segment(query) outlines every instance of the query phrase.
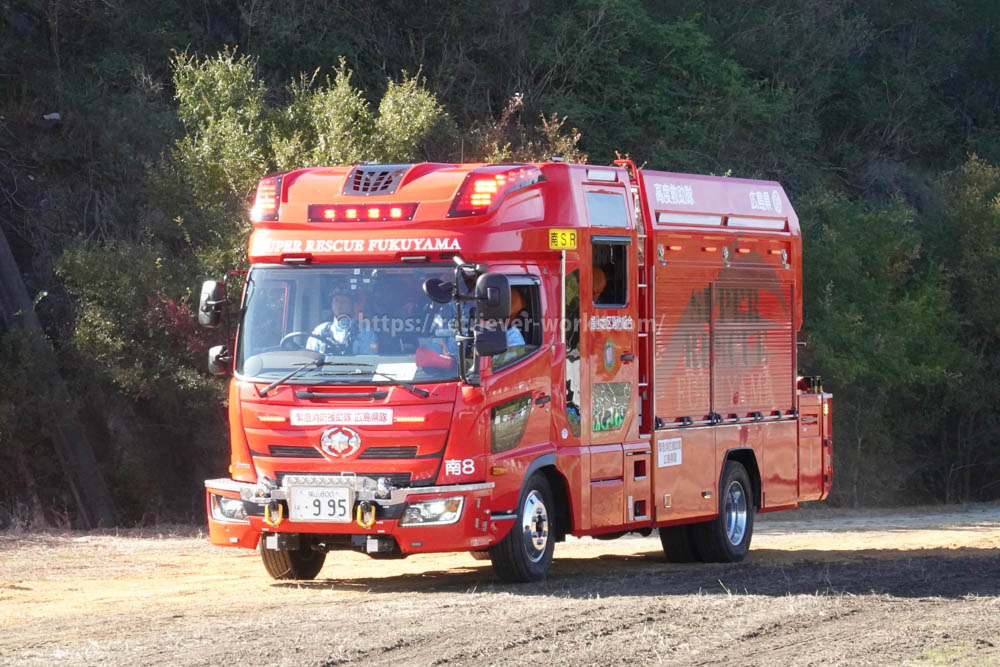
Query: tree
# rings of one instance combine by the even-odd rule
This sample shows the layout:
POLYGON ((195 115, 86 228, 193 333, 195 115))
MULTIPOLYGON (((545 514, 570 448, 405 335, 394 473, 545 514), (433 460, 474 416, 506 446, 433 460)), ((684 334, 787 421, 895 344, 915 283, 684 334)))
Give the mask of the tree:
POLYGON ((223 334, 195 328, 192 286, 202 277, 216 276, 245 264, 248 225, 246 212, 256 181, 269 172, 319 164, 349 163, 363 160, 410 161, 448 117, 417 79, 403 75, 399 81, 389 81, 376 113, 351 81, 351 74, 343 61, 323 85, 316 84, 316 74, 303 76, 285 89, 286 103, 268 104, 269 88, 255 76, 255 60, 226 49, 214 57, 200 58, 184 53, 175 55, 173 66, 179 117, 185 130, 169 159, 160 163, 149 184, 149 200, 133 240, 73 244, 63 253, 57 268, 78 308, 71 338, 72 352, 93 381, 109 384, 130 399, 143 436, 117 443, 112 455, 125 477, 118 494, 134 512, 130 518, 190 511, 197 507, 199 479, 225 468, 225 422, 219 408, 224 396, 222 383, 204 373, 205 350, 223 334), (179 489, 195 502, 170 507, 179 489))
POLYGON ((954 388, 943 403, 946 414, 926 453, 936 463, 928 473, 928 479, 943 489, 947 501, 963 501, 988 495, 996 490, 995 472, 1000 469, 1000 414, 996 411, 1000 401, 1000 389, 993 380, 1000 372, 1000 168, 972 155, 961 167, 941 175, 935 183, 936 205, 927 218, 926 232, 929 260, 939 266, 947 279, 949 298, 948 318, 956 323, 956 340, 962 351, 963 382, 954 388))
POLYGON ((835 495, 855 505, 884 501, 913 484, 913 476, 923 473, 927 463, 917 443, 934 435, 947 392, 961 376, 960 353, 954 346, 954 328, 949 314, 946 284, 938 272, 921 270, 920 239, 913 226, 913 213, 898 201, 879 209, 823 192, 802 200, 797 208, 803 224, 805 281, 804 328, 809 344, 799 360, 804 371, 823 375, 826 387, 836 395, 835 453, 838 473, 835 495))

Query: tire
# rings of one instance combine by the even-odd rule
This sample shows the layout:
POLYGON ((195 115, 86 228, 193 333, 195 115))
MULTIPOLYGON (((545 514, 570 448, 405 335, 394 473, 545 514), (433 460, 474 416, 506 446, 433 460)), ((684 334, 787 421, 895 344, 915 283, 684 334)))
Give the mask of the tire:
POLYGON ((273 579, 282 580, 312 580, 319 574, 325 561, 326 553, 314 550, 307 546, 293 551, 286 551, 274 550, 265 548, 262 540, 260 550, 263 564, 267 572, 273 579))
POLYGON ((478 551, 473 551, 469 552, 472 557, 476 560, 490 560, 490 555, 488 550, 482 550, 478 551))
POLYGON ((659 534, 661 543, 666 560, 672 563, 688 563, 700 560, 695 547, 690 525, 681 525, 659 528, 659 534))
POLYGON ((719 489, 719 512, 717 517, 710 521, 691 525, 691 531, 695 549, 703 562, 741 562, 747 555, 752 537, 755 509, 753 501, 750 478, 744 466, 737 461, 727 461, 723 469, 719 489))
POLYGON ((544 580, 551 564, 554 549, 555 519, 553 496, 550 485, 543 474, 535 473, 528 481, 523 489, 514 526, 501 542, 488 549, 495 574, 501 581, 515 583, 535 582, 544 580))

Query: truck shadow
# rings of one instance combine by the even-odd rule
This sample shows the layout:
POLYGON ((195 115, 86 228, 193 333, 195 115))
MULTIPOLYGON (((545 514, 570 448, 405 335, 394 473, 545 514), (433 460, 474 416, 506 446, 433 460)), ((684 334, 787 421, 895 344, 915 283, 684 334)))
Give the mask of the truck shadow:
MULTIPOLYGON (((1000 596, 1000 549, 961 549, 820 551, 755 549, 743 564, 666 564, 661 551, 585 558, 555 558, 547 581, 533 584, 507 584, 496 581, 488 563, 386 577, 335 577, 306 582, 275 582, 274 587, 309 588, 337 591, 365 591, 369 593, 475 593, 492 592, 531 596, 538 595, 582 598, 622 596, 732 595, 759 595, 779 597, 790 595, 886 595, 903 598, 928 597, 1000 596)), ((336 574, 328 568, 319 575, 336 574)))

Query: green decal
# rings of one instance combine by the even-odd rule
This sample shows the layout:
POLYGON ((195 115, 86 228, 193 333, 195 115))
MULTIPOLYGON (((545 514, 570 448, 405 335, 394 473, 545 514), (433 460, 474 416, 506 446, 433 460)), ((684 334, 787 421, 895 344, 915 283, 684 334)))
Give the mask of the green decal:
POLYGON ((592 432, 618 430, 623 424, 629 407, 631 384, 626 382, 604 383, 595 384, 593 389, 592 432))

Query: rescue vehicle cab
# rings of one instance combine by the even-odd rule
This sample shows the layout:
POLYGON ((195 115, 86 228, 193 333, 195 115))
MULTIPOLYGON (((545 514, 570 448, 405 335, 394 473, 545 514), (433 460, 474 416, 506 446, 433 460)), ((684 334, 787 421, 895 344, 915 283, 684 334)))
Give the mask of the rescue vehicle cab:
MULTIPOLYGON (((377 557, 464 550, 491 560, 498 578, 514 582, 544 578, 556 543, 568 535, 609 537, 658 529, 668 560, 740 561, 748 553, 755 513, 796 507, 799 502, 826 498, 832 482, 831 398, 813 381, 798 382, 795 338, 801 324, 801 245, 797 217, 778 183, 639 170, 626 160, 612 167, 550 163, 504 165, 435 163, 311 168, 266 177, 257 187, 247 273, 234 344, 209 351, 210 370, 230 373, 231 477, 205 482, 211 543, 260 550, 266 570, 275 578, 310 579, 318 574, 328 550, 355 549, 377 557)), ((225 282, 207 282, 203 286, 198 318, 206 326, 218 326, 227 301, 225 282)))

